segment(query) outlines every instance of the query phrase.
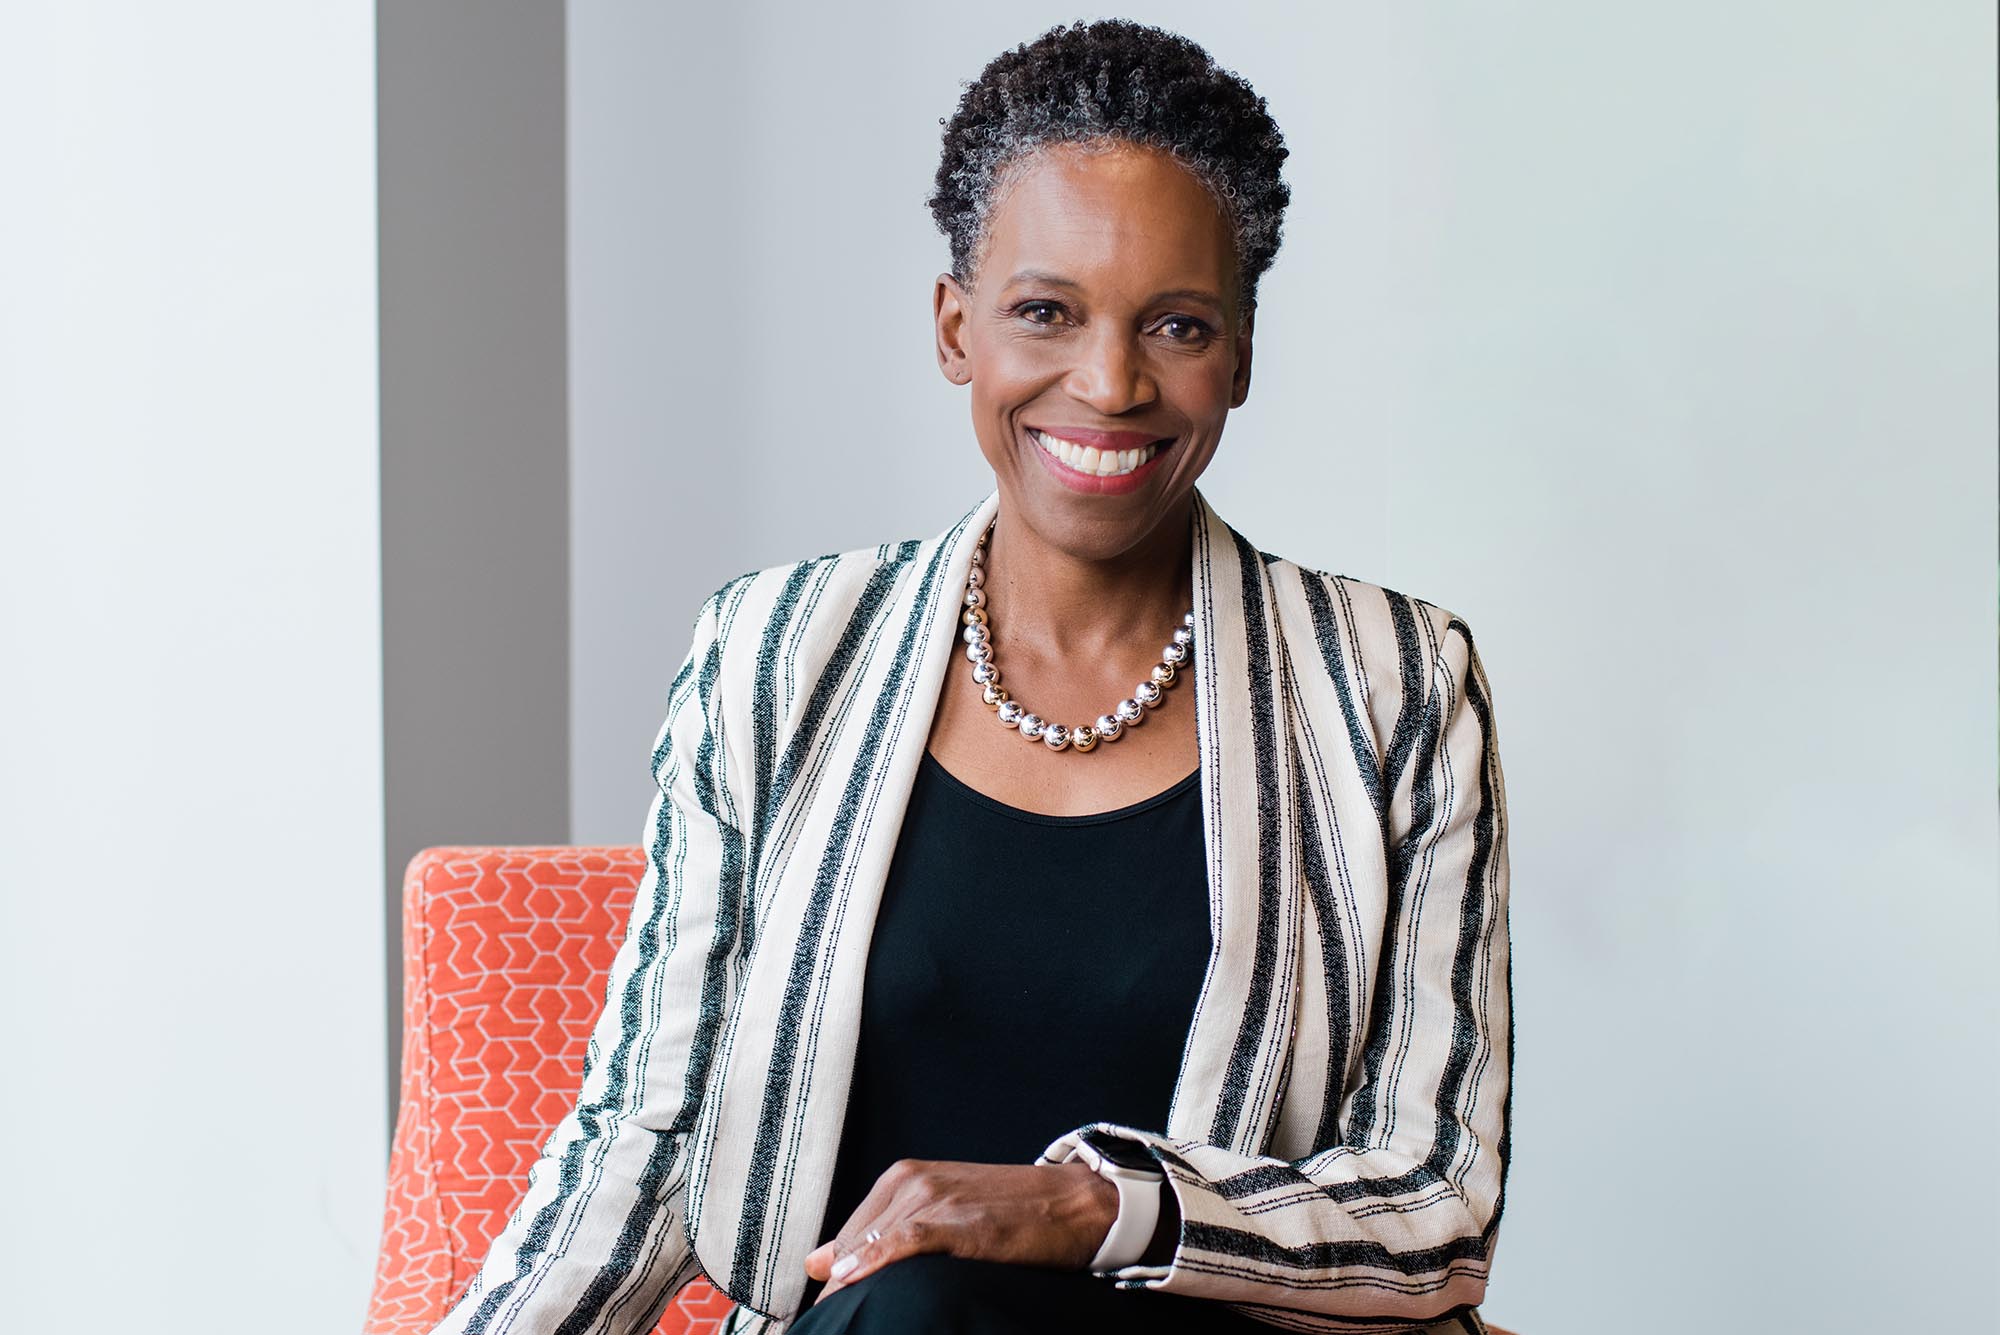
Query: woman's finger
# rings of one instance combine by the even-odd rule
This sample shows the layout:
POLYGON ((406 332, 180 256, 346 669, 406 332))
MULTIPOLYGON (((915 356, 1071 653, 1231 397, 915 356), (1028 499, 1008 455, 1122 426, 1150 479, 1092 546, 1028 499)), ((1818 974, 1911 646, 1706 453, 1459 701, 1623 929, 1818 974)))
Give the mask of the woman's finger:
POLYGON ((837 1289, 860 1280, 898 1259, 928 1250, 934 1231, 921 1220, 907 1219, 884 1231, 870 1230, 857 1245, 833 1264, 829 1285, 821 1291, 817 1301, 821 1301, 837 1289))
POLYGON ((815 1258, 825 1268, 827 1282, 813 1301, 817 1304, 843 1285, 842 1279, 853 1268, 841 1269, 841 1263, 848 1257, 853 1256, 859 1247, 880 1236, 879 1230, 871 1230, 861 1238, 851 1241, 840 1234, 807 1255, 807 1266, 809 1275, 814 1269, 815 1258))

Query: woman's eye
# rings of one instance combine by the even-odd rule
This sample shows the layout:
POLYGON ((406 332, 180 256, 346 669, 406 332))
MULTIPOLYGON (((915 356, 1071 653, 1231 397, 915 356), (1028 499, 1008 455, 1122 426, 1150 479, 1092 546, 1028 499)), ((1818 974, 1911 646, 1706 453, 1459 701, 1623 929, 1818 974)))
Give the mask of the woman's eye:
POLYGON ((1160 327, 1172 341, 1187 342, 1195 342, 1206 336, 1208 330, 1205 324, 1190 317, 1172 316, 1163 321, 1160 327))
POLYGON ((1041 301, 1025 302, 1017 311, 1032 323, 1045 324, 1052 323, 1062 315, 1061 308, 1051 302, 1041 301))

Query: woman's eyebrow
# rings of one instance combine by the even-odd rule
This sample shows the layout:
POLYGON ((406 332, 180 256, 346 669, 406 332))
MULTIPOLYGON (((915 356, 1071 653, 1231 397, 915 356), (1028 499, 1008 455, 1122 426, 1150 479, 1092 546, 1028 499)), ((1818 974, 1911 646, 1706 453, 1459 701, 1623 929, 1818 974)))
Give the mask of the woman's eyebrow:
POLYGON ((1194 300, 1207 303, 1219 308, 1223 305, 1221 297, 1216 293, 1202 289, 1182 288, 1155 294, 1149 304, 1174 299, 1194 300))
POLYGON ((1008 280, 1008 285, 1026 282, 1037 282, 1052 285, 1074 288, 1080 286, 1075 281, 1050 272, 1030 269, 1016 272, 1008 280))
MULTIPOLYGON (((1007 286, 1027 282, 1035 282, 1074 289, 1081 287, 1076 281, 1052 272, 1028 269, 1016 272, 1007 281, 1007 286)), ((1148 305, 1172 299, 1181 299, 1203 301, 1220 308, 1223 304, 1221 297, 1215 292, 1197 288, 1179 288, 1154 294, 1148 301, 1148 305)))

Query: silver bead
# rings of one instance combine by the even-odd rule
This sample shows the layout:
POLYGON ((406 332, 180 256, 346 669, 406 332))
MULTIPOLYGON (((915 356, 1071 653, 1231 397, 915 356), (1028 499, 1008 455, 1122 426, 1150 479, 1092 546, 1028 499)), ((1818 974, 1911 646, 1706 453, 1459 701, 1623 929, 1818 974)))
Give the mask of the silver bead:
POLYGON ((962 622, 967 625, 978 624, 985 627, 988 620, 987 614, 982 607, 967 607, 962 614, 962 622))
POLYGON ((1027 713, 1020 717, 1017 726, 1022 736, 1031 740, 1040 739, 1048 725, 1038 715, 1027 713))
POLYGON ((1096 729, 1088 725, 1080 725, 1071 732, 1070 741, 1075 750, 1081 753, 1090 751, 1095 747, 1099 739, 1096 729))
POLYGON ((976 587, 968 587, 964 596, 964 600, 967 606, 977 608, 983 607, 985 603, 985 596, 982 590, 976 587))
POLYGON ((1184 648, 1192 642, 1193 632, 1191 628, 1184 624, 1174 630, 1172 637, 1173 643, 1184 648))
POLYGON ((983 535, 974 548, 971 559, 971 564, 976 567, 983 566, 986 556, 986 540, 983 535))
POLYGON ((989 632, 987 626, 980 622, 967 622, 963 628, 962 637, 965 642, 972 643, 988 638, 989 632))
POLYGON ((1134 699, 1147 708, 1157 707, 1164 696, 1160 685, 1152 681, 1147 681, 1135 686, 1134 699))
POLYGON ((987 662, 992 658, 993 651, 990 643, 984 640, 975 640, 965 645, 965 654, 968 660, 976 664, 987 662))
POLYGON ((1155 665, 1150 672, 1150 683, 1162 687, 1172 684, 1176 674, 1173 664, 1163 662, 1155 665))
POLYGON ((1071 743, 1071 733, 1067 727, 1058 723, 1047 724, 1042 733, 1042 741, 1053 751, 1065 750, 1071 743))
POLYGON ((1017 727, 1026 712, 1017 700, 1009 699, 1002 702, 998 707, 997 716, 998 720, 1003 726, 1011 728, 1017 727))
POLYGON ((997 664, 989 660, 975 664, 972 670, 973 680, 982 686, 999 685, 1001 681, 1001 674, 997 664))
POLYGON ((1191 631, 1196 627, 1197 623, 1196 615, 1193 610, 1189 610, 1184 616, 1183 621, 1184 626, 1191 631))
POLYGON ((1095 732, 1102 741, 1109 742, 1117 740, 1122 733, 1124 725, 1121 719, 1115 714, 1107 714, 1098 718, 1095 724, 1095 732))
POLYGON ((984 574, 982 566, 975 563, 968 571, 967 582, 969 587, 977 588, 983 586, 984 574))
POLYGON ((1144 709, 1136 698, 1127 698, 1118 704, 1115 711, 1118 721, 1127 725, 1136 725, 1143 721, 1144 709))
POLYGON ((1177 667, 1184 665, 1189 654, 1189 650, 1184 644, 1177 642, 1170 644, 1164 648, 1162 656, 1164 662, 1177 667))
POLYGON ((985 704, 990 708, 996 708, 1009 699, 1009 695, 1005 688, 994 685, 985 685, 982 690, 982 697, 985 704))

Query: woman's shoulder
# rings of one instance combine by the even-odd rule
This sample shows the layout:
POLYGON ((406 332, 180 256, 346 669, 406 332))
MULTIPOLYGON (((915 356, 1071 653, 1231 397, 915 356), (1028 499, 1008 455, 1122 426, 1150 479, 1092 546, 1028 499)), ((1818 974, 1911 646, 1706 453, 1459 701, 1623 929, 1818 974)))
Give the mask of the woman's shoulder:
POLYGON ((1379 740, 1401 736, 1412 719, 1462 696, 1469 677, 1479 673, 1470 626, 1448 606, 1374 581, 1318 569, 1266 553, 1259 553, 1293 668, 1306 680, 1332 682, 1344 701, 1360 701, 1379 740))
POLYGON ((837 607, 852 611, 853 604, 865 597, 870 588, 893 588, 895 580, 916 570, 919 556, 930 542, 920 539, 905 539, 794 560, 746 571, 724 582, 705 600, 704 611, 713 606, 721 620, 731 625, 766 621, 777 615, 794 616, 805 610, 817 616, 837 607))
POLYGON ((1385 645, 1401 652, 1412 636, 1436 645, 1455 632, 1470 640, 1470 630, 1464 619, 1445 604, 1359 577, 1324 570, 1261 550, 1258 554, 1282 610, 1296 613, 1322 635, 1332 626, 1344 625, 1350 637, 1364 646, 1385 645))

